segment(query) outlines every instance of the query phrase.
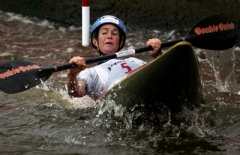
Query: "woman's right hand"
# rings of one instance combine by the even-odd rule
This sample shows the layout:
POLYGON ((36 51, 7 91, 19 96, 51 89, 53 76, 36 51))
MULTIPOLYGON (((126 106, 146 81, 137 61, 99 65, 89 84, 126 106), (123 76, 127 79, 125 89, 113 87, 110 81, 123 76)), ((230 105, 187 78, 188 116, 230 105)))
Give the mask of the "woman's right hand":
POLYGON ((83 58, 79 56, 75 56, 68 62, 72 63, 76 63, 78 67, 76 68, 72 68, 68 70, 68 83, 67 81, 68 93, 69 95, 75 97, 81 97, 85 95, 86 95, 86 85, 84 81, 80 80, 77 79, 77 77, 78 73, 85 69, 87 66, 84 58, 83 58))
POLYGON ((70 59, 69 63, 76 63, 78 67, 77 68, 73 68, 68 70, 68 75, 76 75, 87 67, 87 65, 84 58, 79 56, 74 56, 74 57, 70 59))

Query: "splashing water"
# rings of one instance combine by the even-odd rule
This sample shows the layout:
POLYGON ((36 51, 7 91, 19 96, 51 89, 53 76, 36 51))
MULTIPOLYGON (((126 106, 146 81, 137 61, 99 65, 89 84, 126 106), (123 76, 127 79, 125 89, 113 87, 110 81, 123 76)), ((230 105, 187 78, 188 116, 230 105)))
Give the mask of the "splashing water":
MULTIPOLYGON (((94 154, 133 154, 220 154, 239 154, 239 117, 240 100, 237 94, 228 94, 239 91, 237 87, 240 67, 239 47, 225 51, 212 51, 196 49, 202 69, 203 81, 203 89, 206 99, 199 107, 193 110, 184 109, 182 113, 175 116, 176 120, 173 119, 173 115, 164 108, 162 113, 149 115, 149 117, 159 117, 160 120, 167 120, 162 123, 154 124, 146 122, 142 123, 136 122, 136 118, 142 117, 143 113, 127 113, 123 107, 112 101, 113 96, 109 96, 109 98, 102 103, 98 104, 87 96, 81 98, 70 98, 65 87, 66 79, 66 71, 54 73, 51 78, 39 85, 31 89, 18 94, 9 95, 1 92, 0 95, 1 102, 0 107, 1 126, 0 133, 0 152, 7 154, 58 154, 63 153, 94 154)), ((45 66, 51 66, 67 63, 72 56, 77 55, 85 56, 86 58, 96 56, 91 48, 85 48, 81 47, 81 28, 75 28, 73 25, 68 28, 61 27, 55 27, 53 23, 41 19, 26 17, 12 13, 8 13, 0 12, 0 59, 1 63, 6 61, 18 59, 32 61, 45 66)), ((173 40, 177 38, 181 38, 181 34, 176 30, 167 31, 159 30, 144 30, 140 31, 129 31, 127 38, 125 49, 145 46, 145 43, 148 38, 156 37, 166 40, 173 40)), ((135 56, 147 61, 152 60, 146 52, 135 56)))

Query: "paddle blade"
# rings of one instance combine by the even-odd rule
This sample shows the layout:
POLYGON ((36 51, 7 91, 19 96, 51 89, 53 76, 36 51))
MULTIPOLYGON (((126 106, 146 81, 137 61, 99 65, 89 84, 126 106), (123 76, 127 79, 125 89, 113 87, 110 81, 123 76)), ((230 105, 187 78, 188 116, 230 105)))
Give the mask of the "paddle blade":
POLYGON ((239 29, 237 24, 233 22, 233 20, 221 15, 216 15, 205 18, 197 23, 188 33, 185 37, 185 40, 189 42, 195 47, 206 49, 215 50, 223 50, 228 49, 234 46, 236 42, 238 33, 238 29, 239 29))
POLYGON ((39 72, 41 71, 41 67, 40 66, 30 62, 22 61, 9 61, 11 62, 7 62, 0 65, 0 90, 1 90, 6 93, 11 94, 20 92, 31 88, 39 84, 43 81, 44 81, 50 77, 50 75, 48 76, 43 76, 39 77, 39 72))

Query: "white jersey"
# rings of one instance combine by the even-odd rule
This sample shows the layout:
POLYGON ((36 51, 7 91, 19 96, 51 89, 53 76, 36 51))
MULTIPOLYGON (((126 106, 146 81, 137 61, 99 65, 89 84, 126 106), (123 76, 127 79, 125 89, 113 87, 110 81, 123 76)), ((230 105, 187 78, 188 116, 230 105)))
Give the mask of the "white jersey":
POLYGON ((131 57, 123 60, 117 59, 112 59, 106 62, 96 66, 86 69, 79 73, 78 78, 79 79, 85 81, 87 86, 87 95, 88 95, 95 100, 97 99, 112 86, 122 79, 130 72, 146 64, 147 63, 143 61, 136 58, 131 57))

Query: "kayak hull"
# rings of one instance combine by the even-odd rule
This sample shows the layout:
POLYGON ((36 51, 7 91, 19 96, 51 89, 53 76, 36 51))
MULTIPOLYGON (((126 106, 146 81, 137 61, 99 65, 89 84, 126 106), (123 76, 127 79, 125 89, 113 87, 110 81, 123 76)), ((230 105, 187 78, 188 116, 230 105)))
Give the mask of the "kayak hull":
POLYGON ((173 113, 181 111, 183 107, 192 108, 199 104, 201 100, 201 89, 202 89, 199 65, 199 63, 190 43, 186 42, 180 42, 172 47, 167 51, 163 53, 163 54, 147 64, 131 73, 122 80, 115 85, 101 97, 98 101, 99 104, 113 102, 118 105, 129 111, 133 111, 138 109, 143 110, 149 112, 155 112, 160 113, 164 108, 173 113))

